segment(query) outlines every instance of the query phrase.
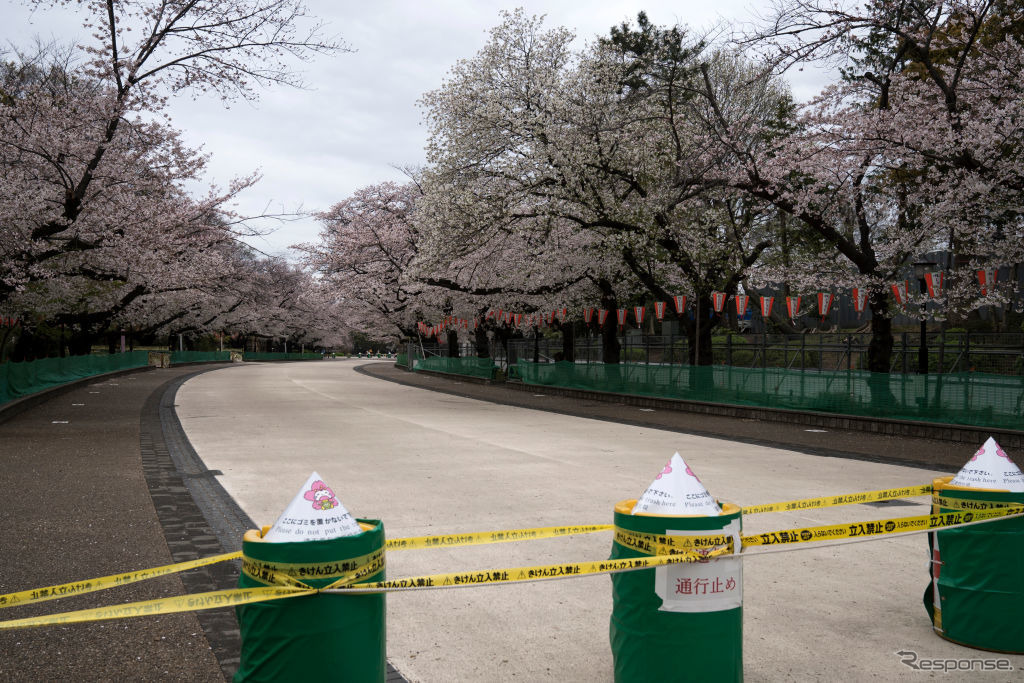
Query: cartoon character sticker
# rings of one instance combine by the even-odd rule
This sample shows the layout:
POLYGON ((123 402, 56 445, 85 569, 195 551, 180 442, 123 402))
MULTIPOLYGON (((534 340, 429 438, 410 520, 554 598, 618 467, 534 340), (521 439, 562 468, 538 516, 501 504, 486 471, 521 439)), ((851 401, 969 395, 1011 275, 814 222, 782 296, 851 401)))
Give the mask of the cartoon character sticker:
POLYGON ((313 482, 310 490, 305 492, 303 497, 307 500, 312 501, 312 508, 318 510, 329 510, 339 505, 334 493, 321 479, 313 482))
POLYGON ((656 480, 660 480, 663 475, 671 473, 673 471, 671 465, 671 459, 664 467, 661 473, 656 476, 656 480))

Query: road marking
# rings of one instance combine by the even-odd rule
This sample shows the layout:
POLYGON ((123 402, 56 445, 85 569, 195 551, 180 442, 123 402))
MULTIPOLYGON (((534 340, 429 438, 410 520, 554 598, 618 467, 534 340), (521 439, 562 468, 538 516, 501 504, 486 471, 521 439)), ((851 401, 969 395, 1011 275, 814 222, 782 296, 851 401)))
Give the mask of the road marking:
POLYGON ((827 433, 827 430, 819 429, 806 429, 803 431, 807 432, 818 433, 827 433))
POLYGON ((51 424, 69 424, 69 420, 55 420, 51 422, 53 423, 51 424))

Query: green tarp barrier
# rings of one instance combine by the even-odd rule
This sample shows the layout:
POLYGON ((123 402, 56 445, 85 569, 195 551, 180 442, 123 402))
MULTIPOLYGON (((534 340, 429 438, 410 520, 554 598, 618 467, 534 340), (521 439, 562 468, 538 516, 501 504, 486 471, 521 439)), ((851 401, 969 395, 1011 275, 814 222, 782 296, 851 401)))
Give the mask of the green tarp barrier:
MULTIPOLYGON (((930 581, 924 595, 924 604, 937 634, 946 639, 965 646, 1005 653, 1024 653, 1024 629, 1019 620, 1024 611, 1024 517, 929 534, 929 549, 932 561, 930 581)), ((1002 503, 1024 503, 1024 493, 1001 492, 939 488, 952 477, 936 481, 936 489, 944 498, 1002 503)), ((940 512, 951 512, 949 508, 940 508, 940 512)))
POLYGON ((293 360, 322 360, 322 354, 313 352, 301 353, 265 352, 245 352, 243 358, 246 361, 270 361, 293 360))
POLYGON ((519 360, 516 373, 528 384, 706 402, 874 417, 1017 429, 1024 423, 1024 377, 975 373, 912 375, 843 371, 788 370, 777 368, 743 368, 728 366, 695 366, 683 365, 535 363, 519 360))
MULTIPOLYGON (((612 574, 613 607, 609 632, 614 664, 614 674, 616 682, 677 681, 741 681, 743 677, 742 636, 742 606, 714 611, 687 612, 661 611, 663 603, 655 588, 656 568, 612 574)), ((614 520, 616 527, 644 533, 663 534, 667 531, 718 531, 742 517, 739 508, 732 506, 716 517, 672 517, 660 515, 629 515, 635 501, 624 501, 616 506, 614 520)), ((644 557, 638 550, 613 541, 610 559, 644 557)), ((686 588, 707 597, 710 581, 706 581, 699 590, 691 585, 686 588)), ((742 590, 742 577, 738 584, 729 590, 742 590)))
POLYGON ((414 371, 427 371, 481 378, 486 379, 493 379, 498 368, 494 364, 492 358, 465 357, 454 358, 435 356, 416 361, 414 371))
POLYGON ((28 362, 11 362, 0 364, 0 404, 75 380, 110 372, 148 366, 148 351, 134 351, 121 354, 75 356, 42 359, 28 362))
POLYGON ((182 363, 209 362, 229 362, 231 359, 230 351, 171 351, 171 364, 182 363))
MULTIPOLYGON (((342 595, 330 592, 236 607, 242 641, 240 666, 234 678, 234 682, 325 681, 350 681, 356 683, 382 683, 386 676, 386 614, 384 593, 342 595)), ((245 557, 266 562, 288 564, 333 563, 365 556, 384 548, 385 540, 384 529, 380 520, 361 520, 373 528, 357 535, 322 541, 271 543, 244 539, 242 551, 245 557)), ((268 585, 242 572, 238 587, 247 588, 268 585)), ((321 589, 336 580, 332 578, 301 580, 308 585, 321 589)), ((380 581, 385 579, 386 569, 382 570, 359 581, 380 581)))

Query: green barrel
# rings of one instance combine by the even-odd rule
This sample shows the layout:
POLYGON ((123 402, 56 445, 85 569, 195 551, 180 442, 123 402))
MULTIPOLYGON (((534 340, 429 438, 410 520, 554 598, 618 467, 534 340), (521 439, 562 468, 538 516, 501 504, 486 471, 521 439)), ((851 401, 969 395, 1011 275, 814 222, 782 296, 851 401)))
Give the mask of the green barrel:
MULTIPOLYGON (((740 559, 728 559, 702 563, 684 564, 612 574, 613 608, 610 624, 610 637, 616 681, 741 681, 743 677, 742 644, 742 568, 740 559)), ((735 549, 739 550, 742 520, 740 507, 726 503, 721 516, 695 516, 631 515, 635 499, 616 504, 614 518, 616 527, 631 531, 664 535, 667 531, 696 535, 726 532, 734 536, 735 549)), ((610 559, 643 557, 639 550, 614 542, 610 559)))
MULTIPOLYGON (((924 603, 937 634, 945 639, 969 647, 1005 653, 1024 653, 1024 629, 1020 624, 1020 616, 1024 611, 1024 518, 1015 518, 929 534, 931 580, 925 592, 924 603)), ((949 485, 952 476, 934 480, 933 495, 956 501, 956 507, 941 507, 933 502, 933 513, 992 508, 987 503, 1024 503, 1024 493, 963 488, 949 485)))
MULTIPOLYGON (((386 675, 385 593, 347 595, 324 593, 268 602, 243 605, 236 608, 242 641, 240 666, 233 681, 298 681, 321 680, 364 682, 384 682, 386 675)), ((351 570, 353 564, 365 565, 373 557, 381 569, 359 581, 379 581, 385 578, 383 559, 385 540, 384 528, 380 520, 359 520, 364 531, 357 535, 329 540, 273 543, 262 541, 258 531, 248 531, 243 541, 243 569, 238 586, 245 588, 269 585, 246 572, 252 565, 284 567, 308 586, 322 588, 337 580, 337 573, 351 570)))

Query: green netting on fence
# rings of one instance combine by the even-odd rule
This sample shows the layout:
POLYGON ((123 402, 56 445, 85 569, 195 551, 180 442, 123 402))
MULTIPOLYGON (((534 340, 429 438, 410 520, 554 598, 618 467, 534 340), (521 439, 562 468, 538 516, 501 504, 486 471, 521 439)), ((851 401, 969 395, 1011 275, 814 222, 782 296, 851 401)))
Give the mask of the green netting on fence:
POLYGON ((804 371, 775 368, 741 368, 725 366, 575 364, 568 362, 541 364, 519 361, 517 370, 524 383, 617 393, 762 407, 1015 429, 1024 427, 1024 377, 974 373, 915 375, 872 373, 861 371, 804 371))
POLYGON ((144 351, 135 351, 121 354, 75 356, 42 359, 29 362, 11 362, 0 364, 0 404, 55 386, 83 378, 114 371, 148 366, 148 353, 144 351))
POLYGON ((474 377, 488 379, 493 379, 497 370, 491 358, 464 357, 456 358, 440 357, 436 356, 416 361, 414 370, 437 372, 474 377))
POLYGON ((322 360, 322 354, 313 352, 301 353, 265 352, 245 352, 243 357, 245 361, 269 361, 292 360, 322 360))
POLYGON ((399 353, 396 357, 395 364, 399 366, 406 367, 409 365, 408 354, 404 353, 399 353))
POLYGON ((229 362, 231 359, 230 351, 171 351, 171 364, 182 363, 211 362, 229 362))

